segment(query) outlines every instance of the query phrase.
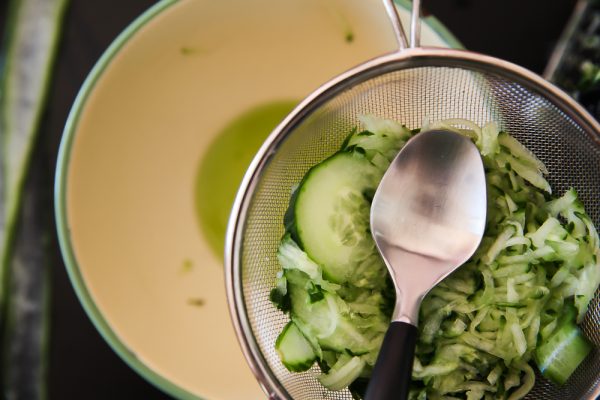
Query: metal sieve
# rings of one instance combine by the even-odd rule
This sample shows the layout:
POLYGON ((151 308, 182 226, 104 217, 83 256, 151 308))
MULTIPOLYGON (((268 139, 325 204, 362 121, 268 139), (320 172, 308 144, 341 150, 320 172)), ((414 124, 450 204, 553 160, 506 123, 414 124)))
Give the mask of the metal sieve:
MULTIPOLYGON (((353 399, 349 391, 328 391, 315 377, 319 371, 317 367, 304 373, 290 373, 280 362, 273 343, 289 318, 276 309, 268 298, 280 267, 275 254, 284 230, 283 219, 293 187, 298 184, 308 169, 336 151, 349 131, 359 123, 358 116, 369 113, 399 121, 411 128, 420 127, 425 119, 465 118, 481 124, 494 120, 501 129, 508 131, 535 153, 548 166, 550 183, 556 194, 574 186, 596 226, 600 220, 600 125, 580 106, 565 93, 530 71, 500 59, 461 50, 419 47, 418 20, 419 0, 414 0, 410 49, 391 0, 384 0, 400 44, 400 50, 369 61, 346 72, 319 88, 299 105, 271 134, 251 164, 238 193, 230 219, 225 255, 227 293, 233 322, 243 351, 252 370, 271 399, 353 399)), ((538 375, 535 388, 526 399, 594 399, 600 395, 600 353, 595 349, 564 387, 556 387, 538 375)), ((600 347, 600 293, 597 292, 582 326, 584 333, 596 347, 600 347)))

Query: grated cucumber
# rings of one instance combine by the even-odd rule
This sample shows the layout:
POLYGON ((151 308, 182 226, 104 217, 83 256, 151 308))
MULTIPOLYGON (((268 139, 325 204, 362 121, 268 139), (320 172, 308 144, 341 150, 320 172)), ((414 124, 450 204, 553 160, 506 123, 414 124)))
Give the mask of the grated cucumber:
MULTIPOLYGON (((535 384, 535 375, 529 363, 536 361, 543 374, 561 383, 588 354, 589 344, 575 324, 583 319, 600 281, 598 234, 573 188, 560 197, 552 197, 551 188, 545 178, 548 171, 542 162, 518 141, 492 123, 480 127, 469 121, 454 119, 425 123, 422 130, 439 128, 453 130, 470 138, 478 145, 485 165, 488 195, 488 219, 483 241, 474 256, 427 295, 421 306, 419 335, 414 366, 411 399, 437 398, 476 399, 522 399, 535 384), (558 318, 568 311, 574 316, 567 325, 558 318)), ((354 394, 364 388, 389 321, 394 294, 381 259, 374 249, 368 228, 369 213, 364 208, 375 174, 363 182, 361 169, 383 173, 397 152, 418 130, 410 130, 396 122, 364 115, 361 120, 364 130, 354 129, 343 143, 340 152, 311 169, 296 192, 287 214, 288 234, 282 239, 278 255, 283 269, 273 294, 279 305, 291 303, 286 311, 317 350, 317 360, 322 370, 321 383, 333 391, 350 384, 354 394), (340 247, 339 232, 326 223, 335 212, 346 221, 352 221, 352 247, 340 247), (339 206, 349 191, 356 194, 352 207, 339 206), (311 202, 301 198, 310 192, 311 202)))

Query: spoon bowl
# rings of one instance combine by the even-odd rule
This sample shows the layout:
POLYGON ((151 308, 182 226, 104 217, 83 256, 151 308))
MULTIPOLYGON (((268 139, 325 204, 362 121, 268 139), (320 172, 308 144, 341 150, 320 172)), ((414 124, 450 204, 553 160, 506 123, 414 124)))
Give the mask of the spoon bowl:
POLYGON ((374 196, 371 208, 371 231, 376 244, 388 268, 396 290, 396 302, 391 324, 386 334, 366 395, 367 400, 404 399, 408 393, 416 340, 419 308, 422 299, 433 287, 471 257, 479 245, 484 232, 486 215, 486 185, 482 159, 476 146, 466 137, 450 131, 434 130, 420 133, 407 143, 392 162, 385 174, 374 196))

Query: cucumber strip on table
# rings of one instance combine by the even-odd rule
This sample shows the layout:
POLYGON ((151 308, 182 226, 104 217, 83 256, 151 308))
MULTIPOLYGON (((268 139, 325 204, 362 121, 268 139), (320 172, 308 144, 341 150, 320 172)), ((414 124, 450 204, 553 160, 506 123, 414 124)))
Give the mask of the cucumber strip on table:
POLYGON ((18 228, 14 239, 8 271, 10 277, 7 294, 2 342, 2 374, 0 382, 3 399, 32 399, 46 399, 47 345, 50 317, 49 311, 50 273, 49 269, 47 232, 51 227, 51 211, 46 206, 51 198, 50 178, 46 173, 46 159, 36 157, 30 168, 25 185, 18 228))
POLYGON ((37 171, 32 176, 28 170, 46 99, 63 16, 68 0, 10 0, 2 57, 4 62, 0 82, 0 325, 2 329, 1 368, 1 392, 3 398, 18 399, 46 399, 45 379, 48 329, 48 305, 49 277, 46 264, 46 242, 50 219, 43 211, 47 209, 48 197, 45 188, 49 188, 48 181, 40 180, 40 174, 46 169, 44 163, 37 160, 37 171))
POLYGON ((9 7, 9 17, 5 43, 4 64, 0 88, 0 171, 0 268, 0 307, 6 299, 4 294, 6 287, 5 276, 10 254, 10 247, 17 223, 24 182, 45 102, 51 75, 51 69, 56 51, 62 19, 68 0, 11 0, 9 7))

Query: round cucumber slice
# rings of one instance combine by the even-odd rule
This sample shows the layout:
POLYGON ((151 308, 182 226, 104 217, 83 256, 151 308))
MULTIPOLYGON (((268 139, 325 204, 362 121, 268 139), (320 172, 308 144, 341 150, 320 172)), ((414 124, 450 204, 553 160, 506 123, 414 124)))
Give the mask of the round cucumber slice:
POLYGON ((313 260, 322 266, 325 277, 334 282, 341 283, 347 281, 355 266, 371 254, 374 249, 370 234, 365 234, 369 229, 370 200, 381 178, 381 172, 362 155, 355 152, 340 152, 315 166, 306 175, 298 190, 294 206, 294 214, 296 234, 303 248, 313 260))

